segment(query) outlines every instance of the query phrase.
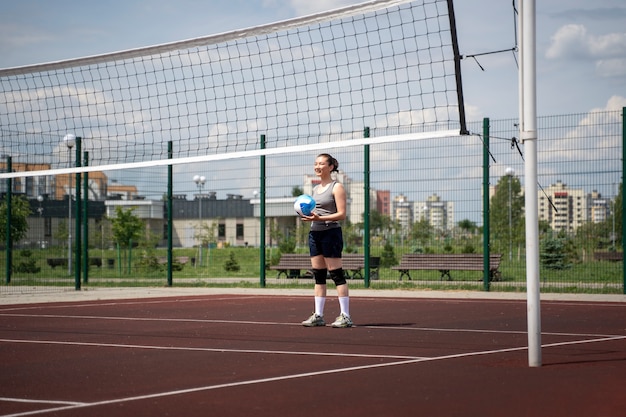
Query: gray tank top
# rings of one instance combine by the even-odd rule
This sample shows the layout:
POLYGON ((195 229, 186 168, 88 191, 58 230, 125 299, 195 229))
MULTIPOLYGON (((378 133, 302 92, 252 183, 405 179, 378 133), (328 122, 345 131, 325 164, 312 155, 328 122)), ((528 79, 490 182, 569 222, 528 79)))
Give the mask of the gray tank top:
MULTIPOLYGON (((333 181, 322 193, 318 193, 319 185, 314 188, 313 191, 312 196, 316 202, 315 212, 320 216, 336 213, 337 211, 336 203, 332 191, 337 181, 333 181)), ((340 227, 340 223, 337 221, 314 221, 311 225, 311 231, 320 231, 340 227)))

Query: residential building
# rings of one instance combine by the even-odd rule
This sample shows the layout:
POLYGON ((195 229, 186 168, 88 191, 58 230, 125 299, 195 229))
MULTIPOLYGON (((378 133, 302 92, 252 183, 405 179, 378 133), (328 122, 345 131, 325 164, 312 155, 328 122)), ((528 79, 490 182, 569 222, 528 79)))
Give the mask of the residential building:
POLYGON ((560 180, 555 183, 538 192, 538 208, 539 220, 543 220, 548 222, 553 230, 570 232, 575 230, 587 221, 588 217, 588 199, 583 190, 570 188, 560 180))

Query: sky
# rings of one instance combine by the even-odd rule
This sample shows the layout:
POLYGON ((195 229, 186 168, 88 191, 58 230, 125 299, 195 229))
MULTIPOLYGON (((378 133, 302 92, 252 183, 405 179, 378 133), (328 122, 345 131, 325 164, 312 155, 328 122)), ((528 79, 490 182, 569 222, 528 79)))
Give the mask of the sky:
MULTIPOLYGON (((188 0, 109 0, 105 2, 92 0, 0 0, 0 68, 20 66, 99 54, 193 38, 259 25, 358 3, 358 0, 188 0)), ((602 109, 614 110, 626 106, 626 4, 621 0, 541 0, 537 2, 537 115, 581 113, 602 109)), ((468 120, 480 120, 484 117, 497 118, 513 118, 518 116, 517 62, 513 52, 486 54, 495 51, 513 49, 516 45, 513 3, 519 6, 519 1, 487 0, 457 0, 454 5, 457 23, 460 53, 466 57, 462 62, 462 74, 468 120)))

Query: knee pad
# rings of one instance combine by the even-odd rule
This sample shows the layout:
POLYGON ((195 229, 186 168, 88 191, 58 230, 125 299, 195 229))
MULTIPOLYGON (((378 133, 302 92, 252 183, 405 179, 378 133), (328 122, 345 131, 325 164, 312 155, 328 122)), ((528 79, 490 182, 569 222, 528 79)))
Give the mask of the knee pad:
POLYGON ((326 281, 328 272, 326 268, 322 268, 324 269, 313 269, 314 279, 315 279, 315 283, 321 285, 326 285, 326 281))
POLYGON ((333 281, 334 281, 336 286, 344 285, 347 283, 345 278, 343 269, 341 268, 335 270, 329 271, 330 276, 333 281))

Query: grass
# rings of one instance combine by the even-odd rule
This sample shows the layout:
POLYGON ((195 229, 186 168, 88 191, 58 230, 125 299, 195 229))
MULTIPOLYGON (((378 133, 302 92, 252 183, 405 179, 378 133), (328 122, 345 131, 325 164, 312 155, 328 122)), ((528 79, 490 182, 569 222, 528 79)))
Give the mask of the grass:
MULTIPOLYGON (((202 266, 189 263, 173 271, 173 281, 175 286, 200 287, 256 287, 260 285, 259 248, 247 247, 204 250, 202 266), (239 270, 226 270, 224 265, 233 259, 239 270)), ((130 266, 127 254, 111 250, 92 249, 89 253, 90 258, 103 258, 103 266, 99 268, 92 266, 89 270, 89 286, 118 287, 167 286, 167 271, 164 265, 149 267, 141 262, 145 254, 158 258, 165 258, 167 254, 165 249, 144 250, 137 248, 131 253, 130 266), (105 259, 114 259, 114 268, 108 268, 105 259)), ((623 266, 621 262, 589 261, 574 264, 563 270, 540 269, 542 292, 581 293, 623 293, 623 266)), ((391 289, 405 289, 460 290, 483 291, 483 274, 479 271, 451 271, 453 281, 441 280, 439 271, 411 271, 411 280, 399 280, 399 273, 389 268, 379 268, 379 279, 370 281, 370 288, 391 289)), ((46 258, 65 258, 67 254, 61 247, 42 250, 31 250, 32 256, 41 272, 35 273, 13 272, 10 285, 74 286, 74 272, 70 275, 66 266, 51 267, 46 263, 46 258)), ((526 276, 524 260, 513 260, 503 259, 500 267, 501 279, 491 285, 491 291, 525 291, 526 276)), ((311 288, 312 280, 303 279, 295 280, 275 280, 276 272, 268 270, 266 274, 266 288, 311 288)), ((199 258, 198 248, 176 248, 173 252, 173 257, 199 258)), ((364 280, 349 280, 352 288, 364 288, 364 280)), ((22 260, 20 250, 14 250, 14 265, 22 260)), ((5 265, 4 251, 0 255, 0 264, 5 265)), ((272 256, 268 248, 268 259, 272 256)), ((277 249, 271 249, 275 255, 277 249)))

